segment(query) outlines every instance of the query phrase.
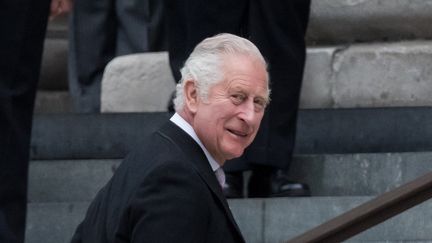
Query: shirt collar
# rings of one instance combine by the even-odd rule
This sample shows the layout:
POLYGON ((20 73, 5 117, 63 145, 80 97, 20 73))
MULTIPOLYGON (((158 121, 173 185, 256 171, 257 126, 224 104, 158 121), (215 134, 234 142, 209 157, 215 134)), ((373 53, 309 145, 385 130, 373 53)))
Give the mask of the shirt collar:
POLYGON ((198 144, 204 152, 206 157, 209 162, 211 167, 214 172, 218 169, 220 168, 220 166, 213 157, 204 146, 198 137, 194 130, 192 126, 177 113, 176 113, 170 118, 170 122, 171 121, 192 137, 198 144))

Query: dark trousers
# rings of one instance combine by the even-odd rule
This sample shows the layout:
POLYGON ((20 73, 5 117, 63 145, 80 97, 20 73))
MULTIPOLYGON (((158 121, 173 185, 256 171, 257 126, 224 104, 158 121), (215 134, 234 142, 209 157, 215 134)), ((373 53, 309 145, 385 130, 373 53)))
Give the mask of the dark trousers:
POLYGON ((70 22, 69 78, 69 90, 78 111, 89 113, 96 113, 100 111, 101 83, 104 69, 108 62, 117 56, 148 51, 155 51, 166 50, 166 39, 162 0, 75 0, 73 13, 70 22))
POLYGON ((15 0, 11 1, 3 1, 0 5, 0 114, 0 242, 24 242, 27 196, 27 181, 32 118, 35 95, 39 73, 44 38, 49 8, 49 0, 15 0))
POLYGON ((304 39, 308 21, 310 6, 310 0, 240 0, 236 1, 180 0, 167 0, 167 11, 169 35, 169 49, 170 63, 175 79, 180 80, 179 70, 195 45, 205 38, 222 32, 233 33, 249 39, 258 47, 269 64, 269 71, 272 91, 270 104, 264 117, 256 139, 253 143, 245 152, 243 156, 226 163, 224 169, 229 172, 245 170, 261 165, 284 169, 289 167, 294 147, 297 113, 305 60, 305 43, 304 39))

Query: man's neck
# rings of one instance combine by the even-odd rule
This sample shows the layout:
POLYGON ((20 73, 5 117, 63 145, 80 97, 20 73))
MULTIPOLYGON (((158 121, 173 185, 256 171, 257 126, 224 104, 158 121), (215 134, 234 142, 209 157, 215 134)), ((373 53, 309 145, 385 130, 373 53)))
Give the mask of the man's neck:
POLYGON ((218 169, 224 163, 220 164, 218 160, 217 162, 216 160, 205 147, 198 136, 195 132, 191 124, 186 121, 180 114, 176 113, 171 118, 170 120, 184 131, 195 140, 202 149, 204 152, 213 170, 214 171, 218 169))

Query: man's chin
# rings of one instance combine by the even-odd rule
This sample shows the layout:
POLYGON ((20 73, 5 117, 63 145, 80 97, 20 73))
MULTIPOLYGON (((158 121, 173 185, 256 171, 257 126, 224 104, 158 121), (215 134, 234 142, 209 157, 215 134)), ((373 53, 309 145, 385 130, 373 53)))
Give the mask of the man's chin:
POLYGON ((244 150, 240 150, 242 151, 233 151, 227 156, 227 160, 229 160, 237 158, 242 156, 244 152, 244 150))

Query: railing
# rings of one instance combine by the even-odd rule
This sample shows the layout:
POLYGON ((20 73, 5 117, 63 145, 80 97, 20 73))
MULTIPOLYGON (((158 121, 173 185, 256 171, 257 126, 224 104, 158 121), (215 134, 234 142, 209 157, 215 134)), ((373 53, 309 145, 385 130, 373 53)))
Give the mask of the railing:
POLYGON ((385 193, 367 202, 308 231, 288 241, 289 242, 303 242, 307 243, 318 242, 340 242, 368 229, 400 213, 429 199, 432 197, 432 172, 431 172, 395 189, 385 193))

